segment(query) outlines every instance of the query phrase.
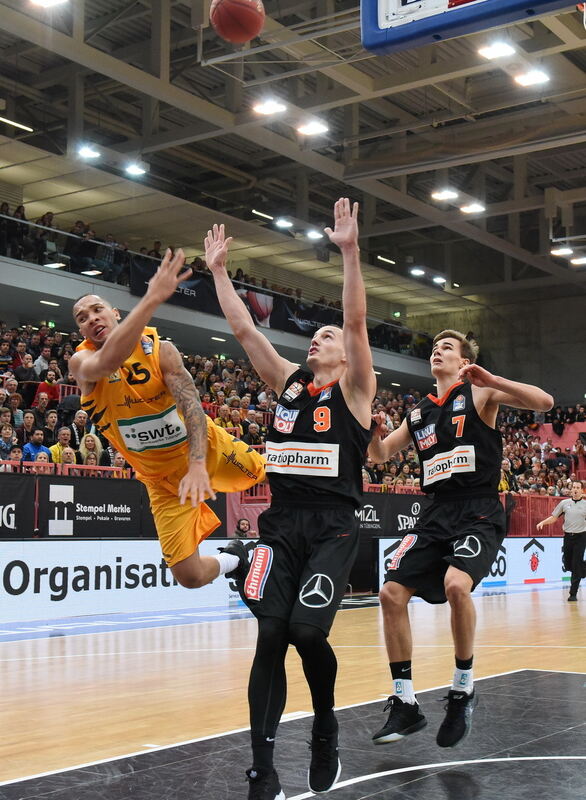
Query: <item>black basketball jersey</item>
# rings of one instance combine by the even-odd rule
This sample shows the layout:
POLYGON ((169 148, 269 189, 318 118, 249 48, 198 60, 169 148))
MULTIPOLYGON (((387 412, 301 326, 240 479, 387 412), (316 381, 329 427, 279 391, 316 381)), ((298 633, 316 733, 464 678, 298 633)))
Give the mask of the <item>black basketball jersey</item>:
POLYGON ((500 433, 485 423, 478 414, 473 401, 472 386, 467 382, 456 382, 440 399, 428 393, 407 415, 407 425, 418 453, 421 466, 421 490, 438 495, 458 494, 462 495, 496 493, 500 477, 502 454, 502 442, 500 433))
POLYGON ((371 435, 370 430, 364 429, 348 408, 338 381, 322 387, 314 387, 312 373, 301 369, 295 371, 288 379, 278 402, 266 442, 267 475, 275 502, 324 503, 360 505, 362 493, 362 469, 371 435))

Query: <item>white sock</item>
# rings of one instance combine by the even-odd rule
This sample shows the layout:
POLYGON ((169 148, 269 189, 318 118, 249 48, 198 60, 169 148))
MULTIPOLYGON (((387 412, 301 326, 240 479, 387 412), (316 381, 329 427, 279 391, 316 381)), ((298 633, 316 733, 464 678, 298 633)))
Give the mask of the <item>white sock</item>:
POLYGON ((239 559, 236 555, 228 553, 221 553, 218 555, 211 556, 219 562, 219 575, 223 575, 232 571, 238 567, 239 563, 239 559))
POLYGON ((473 668, 463 670, 455 667, 452 689, 458 691, 462 691, 468 694, 472 694, 473 690, 473 668))
POLYGON ((413 680, 398 679, 394 679, 394 695, 396 696, 405 703, 416 704, 417 702, 413 687, 413 680))

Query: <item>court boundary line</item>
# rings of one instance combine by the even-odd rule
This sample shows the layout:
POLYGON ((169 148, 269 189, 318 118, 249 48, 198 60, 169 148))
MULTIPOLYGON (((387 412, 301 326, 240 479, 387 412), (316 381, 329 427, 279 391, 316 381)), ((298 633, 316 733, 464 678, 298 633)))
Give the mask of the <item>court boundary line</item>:
MULTIPOLYGON (((63 773, 87 768, 124 759, 132 758, 150 753, 210 740, 245 732, 251 730, 248 726, 243 728, 235 729, 179 742, 158 746, 147 751, 142 750, 84 763, 0 782, 0 787, 37 779, 63 773)), ((548 672, 558 672, 554 670, 545 670, 518 668, 520 669, 511 670, 475 678, 476 682, 527 671, 548 672)), ((336 707, 336 712, 358 707, 381 702, 380 696, 375 699, 336 707)), ((442 684, 418 691, 417 694, 422 694, 446 688, 452 684, 442 684)), ((313 712, 307 712, 303 715, 290 720, 283 720, 282 724, 299 719, 312 716, 313 712)), ((582 673, 570 673, 574 674, 584 674, 582 673)))
MULTIPOLYGON (((565 761, 586 760, 586 756, 575 756, 562 755, 558 756, 541 756, 470 759, 458 761, 442 762, 399 768, 348 779, 337 783, 329 791, 331 792, 357 784, 389 776, 434 769, 443 767, 448 768, 475 764, 508 763, 523 761, 565 761)), ((289 800, 308 800, 315 797, 314 792, 308 791, 289 798, 289 800)))

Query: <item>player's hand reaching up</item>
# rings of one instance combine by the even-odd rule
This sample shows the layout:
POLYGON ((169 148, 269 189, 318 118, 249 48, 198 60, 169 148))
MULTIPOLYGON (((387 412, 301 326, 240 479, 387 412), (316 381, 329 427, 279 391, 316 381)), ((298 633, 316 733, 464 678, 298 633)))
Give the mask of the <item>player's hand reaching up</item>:
POLYGON ((391 430, 388 426, 386 422, 387 417, 385 411, 381 411, 377 413, 372 415, 372 420, 376 423, 376 427, 373 431, 373 437, 379 436, 381 438, 385 437, 389 434, 391 430))
POLYGON ((349 247, 354 247, 358 245, 358 203, 354 202, 351 209, 349 198, 341 198, 335 203, 334 210, 334 230, 328 227, 324 229, 331 242, 335 244, 341 249, 349 247))
POLYGON ((174 253, 168 248, 164 257, 156 272, 150 280, 148 284, 147 295, 156 300, 159 304, 164 302, 173 295, 180 283, 190 277, 193 271, 190 268, 180 273, 185 261, 185 256, 182 249, 179 249, 174 253))
POLYGON ((461 368, 458 376, 459 380, 466 380, 474 386, 486 388, 494 388, 495 376, 487 370, 476 364, 468 364, 461 368))
POLYGON ((224 269, 225 267, 229 245, 233 241, 232 237, 225 238, 224 224, 218 225, 214 224, 212 230, 209 230, 204 241, 206 264, 211 271, 224 269))

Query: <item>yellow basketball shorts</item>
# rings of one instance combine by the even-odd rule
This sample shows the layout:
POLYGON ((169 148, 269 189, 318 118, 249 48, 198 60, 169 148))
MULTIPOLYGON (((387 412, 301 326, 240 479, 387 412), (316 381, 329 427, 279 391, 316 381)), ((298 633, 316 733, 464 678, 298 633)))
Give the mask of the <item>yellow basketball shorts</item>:
MULTIPOLYGON (((186 453, 173 463, 174 470, 166 475, 150 476, 137 475, 147 488, 152 512, 165 561, 170 568, 193 554, 202 540, 206 538, 222 523, 206 502, 192 508, 189 497, 184 505, 180 504, 178 493, 180 481, 187 471, 188 461, 186 453)), ((207 417, 208 448, 206 464, 212 487, 215 492, 230 492, 243 491, 265 478, 265 462, 263 457, 245 443, 233 437, 207 417)))

